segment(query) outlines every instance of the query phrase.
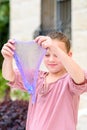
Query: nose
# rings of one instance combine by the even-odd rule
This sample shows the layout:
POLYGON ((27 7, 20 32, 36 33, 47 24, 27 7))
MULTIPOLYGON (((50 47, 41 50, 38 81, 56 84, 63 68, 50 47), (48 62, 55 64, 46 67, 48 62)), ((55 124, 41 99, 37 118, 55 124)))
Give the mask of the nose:
POLYGON ((54 61, 54 57, 52 56, 50 56, 49 59, 50 62, 53 62, 54 61))

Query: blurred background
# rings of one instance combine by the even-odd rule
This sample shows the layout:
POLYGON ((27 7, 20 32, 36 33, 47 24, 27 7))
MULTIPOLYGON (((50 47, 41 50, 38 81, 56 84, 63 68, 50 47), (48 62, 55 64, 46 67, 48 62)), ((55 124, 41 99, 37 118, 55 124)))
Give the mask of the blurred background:
MULTIPOLYGON (((87 69, 87 59, 86 61, 87 53, 87 4, 87 0, 37 0, 0 0, 0 51, 4 43, 6 43, 9 38, 13 38, 21 40, 31 40, 37 36, 40 35, 45 35, 50 31, 54 29, 63 32, 68 36, 71 41, 72 45, 73 56, 74 58, 83 69, 87 69)), ((28 94, 18 91, 19 90, 12 91, 6 84, 7 81, 4 80, 2 76, 1 69, 3 59, 0 53, 0 101, 2 101, 11 98, 12 100, 19 99, 28 100, 29 96, 28 94)), ((85 92, 82 96, 81 94, 81 99, 79 108, 78 121, 77 130, 86 130, 87 128, 86 122, 87 120, 87 95, 85 92)))

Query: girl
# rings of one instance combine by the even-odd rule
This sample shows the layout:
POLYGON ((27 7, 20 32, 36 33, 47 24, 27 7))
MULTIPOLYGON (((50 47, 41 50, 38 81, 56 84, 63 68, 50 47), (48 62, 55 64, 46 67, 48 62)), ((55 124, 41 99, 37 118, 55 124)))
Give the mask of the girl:
MULTIPOLYGON (((35 40, 36 43, 41 46, 47 50, 45 55, 44 58, 44 62, 49 72, 45 72, 41 71, 39 72, 37 84, 36 89, 36 100, 34 104, 32 104, 32 94, 29 102, 29 106, 28 113, 27 117, 26 130, 76 130, 77 118, 78 113, 78 109, 80 94, 87 91, 87 73, 83 71, 83 70, 72 58, 72 54, 71 49, 70 51, 71 45, 69 39, 63 34, 59 32, 55 31, 50 33, 49 32, 48 36, 38 36, 35 40)), ((9 84, 12 87, 14 87, 22 89, 26 91, 23 85, 22 81, 21 76, 18 70, 14 70, 13 67, 12 63, 15 47, 14 41, 13 40, 9 40, 3 47, 1 52, 4 58, 2 69, 3 76, 5 79, 10 81, 9 84)))

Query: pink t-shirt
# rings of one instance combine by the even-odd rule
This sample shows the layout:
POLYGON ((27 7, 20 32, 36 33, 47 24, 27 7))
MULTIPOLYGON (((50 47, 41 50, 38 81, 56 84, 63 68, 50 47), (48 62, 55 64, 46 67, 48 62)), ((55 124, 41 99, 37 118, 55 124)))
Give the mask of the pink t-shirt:
MULTIPOLYGON (((31 99, 30 98, 29 105, 27 119, 26 130, 76 130, 77 119, 78 113, 78 109, 80 96, 83 92, 87 92, 87 73, 85 73, 85 81, 84 83, 79 85, 75 84, 68 73, 67 73, 59 79, 56 81, 52 83, 49 83, 47 89, 44 89, 44 80, 47 73, 41 71, 39 74, 39 76, 36 89, 36 102, 33 104, 31 99)), ((19 88, 26 91, 22 83, 21 78, 18 72, 16 72, 16 77, 14 82, 9 83, 10 86, 13 87, 19 88)))

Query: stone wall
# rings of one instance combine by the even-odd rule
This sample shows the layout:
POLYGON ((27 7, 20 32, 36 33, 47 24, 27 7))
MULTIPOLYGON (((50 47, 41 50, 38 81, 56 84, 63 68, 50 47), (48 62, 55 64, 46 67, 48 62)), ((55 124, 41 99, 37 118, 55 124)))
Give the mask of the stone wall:
POLYGON ((31 40, 33 37, 34 32, 40 25, 40 0, 11 0, 10 3, 10 10, 11 8, 10 15, 10 38, 15 38, 23 40, 31 40))
MULTIPOLYGON (((87 69, 87 59, 86 61, 87 53, 87 0, 72 0, 72 45, 74 56, 74 57, 79 64, 85 69, 87 69)), ((77 130, 86 130, 87 128, 86 122, 87 120, 87 93, 85 93, 81 95, 80 104, 79 108, 78 121, 77 130)))
POLYGON ((75 58, 78 62, 83 68, 87 69, 87 59, 86 61, 87 53, 87 0, 72 0, 72 40, 74 55, 75 58))

